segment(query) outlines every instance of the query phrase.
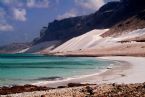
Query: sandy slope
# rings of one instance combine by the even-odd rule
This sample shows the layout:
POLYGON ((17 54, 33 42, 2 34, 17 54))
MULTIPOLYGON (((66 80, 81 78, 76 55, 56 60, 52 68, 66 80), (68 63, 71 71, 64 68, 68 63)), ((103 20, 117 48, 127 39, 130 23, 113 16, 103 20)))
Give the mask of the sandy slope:
POLYGON ((110 37, 106 37, 104 38, 100 36, 101 34, 106 33, 105 30, 94 30, 83 35, 72 39, 61 45, 52 51, 54 54, 59 55, 80 56, 115 56, 113 55, 122 56, 145 56, 145 43, 143 40, 144 39, 139 37, 143 37, 145 34, 145 29, 138 29, 130 32, 125 32, 120 35, 118 35, 110 37), (135 39, 137 40, 132 40, 135 39), (141 40, 139 40, 140 38, 141 40), (97 34, 98 33, 100 34, 97 34))
POLYGON ((80 36, 76 37, 73 38, 62 44, 61 43, 57 41, 44 42, 39 44, 35 45, 26 52, 31 53, 39 52, 45 54, 53 53, 54 54, 70 55, 85 55, 91 55, 91 53, 98 56, 103 55, 120 55, 124 54, 129 55, 136 55, 136 53, 141 54, 145 54, 145 50, 143 50, 145 47, 144 37, 142 36, 145 36, 145 28, 143 29, 139 29, 132 31, 128 32, 124 32, 118 35, 117 33, 116 35, 109 37, 102 37, 101 35, 108 32, 107 31, 110 29, 105 29, 99 30, 95 29, 80 36), (129 51, 135 52, 135 54, 130 54, 130 52, 129 51), (107 52, 109 48, 109 53, 107 53, 107 52), (120 51, 118 48, 120 48, 121 47, 120 51), (61 44, 60 46, 57 45, 61 44), (124 52, 121 51, 126 51, 124 52), (138 49, 137 47, 138 45, 138 49), (128 52, 129 54, 127 54, 128 52))
POLYGON ((97 42, 101 39, 103 38, 100 36, 100 35, 109 30, 107 29, 103 29, 105 30, 93 30, 89 32, 87 32, 87 33, 80 36, 74 38, 64 43, 60 46, 54 49, 52 52, 58 52, 73 51, 82 49, 86 49, 91 47, 95 45, 93 44, 97 42))

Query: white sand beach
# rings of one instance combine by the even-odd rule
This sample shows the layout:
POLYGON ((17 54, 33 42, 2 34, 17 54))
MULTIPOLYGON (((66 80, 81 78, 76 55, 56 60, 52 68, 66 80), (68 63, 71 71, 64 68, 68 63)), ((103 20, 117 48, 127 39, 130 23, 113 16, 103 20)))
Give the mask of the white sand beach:
POLYGON ((32 85, 44 86, 55 87, 60 86, 64 86, 68 84, 69 83, 82 83, 87 84, 85 83, 95 84, 112 83, 117 83, 122 84, 122 83, 126 84, 131 83, 141 83, 145 82, 145 72, 144 74, 145 66, 145 58, 143 57, 122 57, 117 56, 115 57, 98 57, 102 59, 113 60, 117 62, 117 65, 114 65, 103 70, 98 73, 98 72, 93 74, 80 76, 57 81, 51 81, 53 82, 48 81, 35 83, 32 85))
POLYGON ((125 76, 118 78, 106 81, 105 83, 121 83, 119 84, 123 83, 127 84, 132 83, 141 83, 145 82, 145 72, 144 74, 145 68, 145 57, 102 57, 100 58, 112 60, 125 61, 131 64, 130 70, 129 68, 126 72, 122 72, 122 74, 125 76))
POLYGON ((145 82, 145 71, 144 73, 145 67, 145 57, 103 57, 103 59, 116 60, 129 62, 131 64, 131 68, 126 71, 128 72, 121 73, 125 75, 126 76, 122 77, 119 78, 106 81, 106 83, 123 83, 127 84, 132 83, 141 83, 145 82))
MULTIPOLYGON (((90 83, 94 83, 98 85, 91 85, 89 86, 95 90, 93 91, 100 91, 98 92, 94 92, 97 93, 109 92, 110 89, 113 89, 112 85, 113 83, 117 84, 121 84, 122 86, 126 84, 130 85, 130 87, 132 83, 133 85, 139 87, 137 86, 141 84, 135 84, 138 83, 144 83, 145 81, 145 72, 144 74, 145 66, 145 58, 143 57, 126 57, 118 56, 114 57, 100 57, 98 58, 110 60, 114 60, 120 64, 121 65, 112 66, 107 68, 107 70, 103 71, 101 72, 103 73, 98 73, 90 75, 86 75, 81 77, 68 79, 62 81, 52 82, 43 82, 37 83, 37 85, 52 86, 56 86, 65 85, 72 82, 90 83)), ((46 95, 44 97, 75 97, 73 96, 75 93, 76 97, 84 97, 85 95, 86 94, 80 91, 86 87, 75 87, 73 88, 69 88, 57 89, 45 91, 44 91, 26 92, 22 93, 6 95, 0 96, 1 97, 43 97, 42 95, 46 95)), ((127 87, 124 88, 128 88, 127 91, 131 90, 127 87)), ((142 95, 144 94, 139 94, 142 95)), ((136 87, 135 89, 137 89, 136 87)))

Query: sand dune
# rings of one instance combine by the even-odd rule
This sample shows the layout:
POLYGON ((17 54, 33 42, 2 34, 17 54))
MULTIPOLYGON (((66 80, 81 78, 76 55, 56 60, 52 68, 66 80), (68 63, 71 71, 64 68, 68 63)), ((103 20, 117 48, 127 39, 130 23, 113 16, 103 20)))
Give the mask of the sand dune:
POLYGON ((72 51, 79 50, 89 48, 96 42, 99 42, 97 41, 103 38, 101 36, 99 36, 108 30, 109 29, 105 29, 103 30, 93 30, 87 33, 80 36, 74 38, 64 43, 60 46, 53 50, 52 52, 57 52, 72 51))
POLYGON ((125 32, 119 35, 114 36, 110 37, 104 37, 106 38, 101 37, 101 34, 106 33, 107 29, 103 30, 94 30, 89 32, 85 34, 74 38, 61 45, 52 51, 54 54, 59 55, 80 56, 112 56, 117 55, 140 56, 144 56, 145 54, 145 49, 144 51, 145 46, 145 42, 141 41, 141 42, 133 40, 131 39, 139 39, 139 37, 141 37, 145 35, 145 29, 139 29, 129 32, 125 32), (129 41, 126 41, 127 40, 129 41))

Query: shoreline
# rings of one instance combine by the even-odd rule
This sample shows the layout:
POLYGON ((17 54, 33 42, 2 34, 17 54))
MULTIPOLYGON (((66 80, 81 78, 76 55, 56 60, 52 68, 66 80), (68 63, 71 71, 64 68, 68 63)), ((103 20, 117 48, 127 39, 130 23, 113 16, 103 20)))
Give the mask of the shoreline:
MULTIPOLYGON (((56 83, 50 84, 42 83, 45 85, 43 86, 48 86, 48 87, 52 85, 60 86, 64 86, 67 84, 72 83, 76 83, 80 82, 83 84, 88 84, 85 86, 81 86, 78 87, 76 86, 72 88, 73 87, 65 87, 62 89, 58 88, 50 90, 43 91, 27 92, 20 93, 16 94, 11 94, 4 96, 0 96, 3 97, 7 97, 5 96, 13 97, 17 96, 18 97, 40 97, 40 95, 55 95, 50 97, 62 97, 60 96, 56 96, 55 94, 62 95, 64 95, 64 93, 69 92, 69 95, 73 94, 71 93, 74 92, 80 92, 80 89, 82 89, 86 88, 86 86, 93 87, 106 87, 102 89, 104 90, 103 91, 107 89, 112 89, 112 86, 115 87, 119 85, 121 87, 123 87, 127 85, 127 89, 129 85, 134 86, 138 85, 141 86, 143 85, 144 88, 145 84, 144 86, 145 79, 144 76, 145 76, 144 72, 145 68, 145 58, 143 57, 129 57, 131 56, 125 57, 119 56, 115 57, 109 56, 111 57, 96 57, 99 58, 104 59, 111 60, 119 62, 119 65, 111 67, 108 67, 107 71, 104 72, 98 75, 95 75, 83 78, 72 80, 74 81, 65 81, 60 83, 56 83), (94 85, 90 85, 94 83, 92 82, 96 82, 95 83, 94 85), (77 90, 78 91, 73 91, 75 90, 77 90), (144 83, 142 84, 140 83, 144 83)), ((67 97, 72 97, 74 96, 64 96, 67 97)), ((50 96, 45 96, 48 97, 50 96)), ((80 96, 75 96, 78 97, 80 96)), ((83 95, 82 97, 84 97, 83 95)))
MULTIPOLYGON (((129 70, 131 68, 131 64, 127 62, 123 61, 113 60, 108 60, 110 61, 114 61, 114 64, 111 64, 104 69, 103 69, 98 72, 85 75, 78 76, 67 78, 63 80, 53 81, 42 81, 34 83, 31 85, 42 86, 48 86, 53 88, 57 88, 59 86, 67 86, 67 84, 72 83, 90 84, 102 84, 103 81, 105 84, 105 79, 106 81, 109 76, 113 76, 115 78, 122 77, 122 75, 121 74, 119 75, 116 73, 122 73, 124 71, 129 70), (122 70, 123 68, 123 71, 122 70), (117 74, 117 77, 116 75, 117 74)), ((101 57, 98 59, 102 59, 101 57)))
POLYGON ((119 60, 114 60, 111 58, 110 60, 110 57, 94 57, 101 60, 103 60, 101 59, 106 60, 114 62, 105 68, 93 73, 89 74, 82 75, 70 77, 60 80, 52 81, 40 81, 32 83, 28 83, 31 85, 38 86, 47 86, 53 88, 57 88, 59 86, 67 86, 67 84, 72 83, 90 84, 99 84, 106 83, 109 79, 110 81, 111 77, 114 79, 124 76, 126 75, 124 74, 120 74, 124 72, 122 71, 127 71, 132 68, 132 64, 128 63, 127 61, 119 60))
POLYGON ((124 84, 122 83, 127 84, 141 83, 145 82, 145 77, 144 79, 145 73, 144 74, 145 66, 145 57, 101 57, 101 58, 110 60, 114 59, 112 60, 125 61, 131 64, 131 69, 130 69, 126 72, 126 76, 116 79, 108 81, 105 82, 107 83, 115 83, 124 84))

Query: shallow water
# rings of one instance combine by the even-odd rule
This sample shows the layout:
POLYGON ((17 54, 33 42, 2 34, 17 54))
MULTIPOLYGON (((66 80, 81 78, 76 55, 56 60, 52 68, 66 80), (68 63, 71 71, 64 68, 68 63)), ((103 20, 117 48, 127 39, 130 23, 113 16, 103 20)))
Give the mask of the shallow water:
POLYGON ((110 61, 97 59, 95 58, 90 58, 72 57, 62 57, 46 56, 42 55, 26 54, 0 54, 0 86, 8 85, 23 84, 31 83, 33 82, 47 80, 61 80, 61 79, 75 76, 79 76, 87 74, 90 74, 95 72, 99 72, 99 70, 103 69, 113 63, 110 61))

